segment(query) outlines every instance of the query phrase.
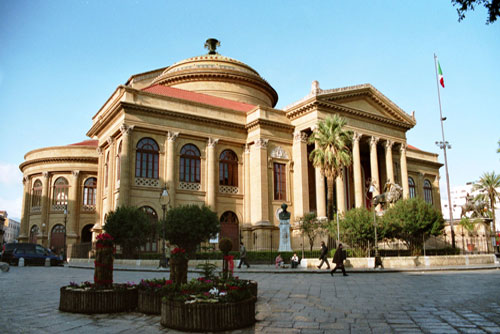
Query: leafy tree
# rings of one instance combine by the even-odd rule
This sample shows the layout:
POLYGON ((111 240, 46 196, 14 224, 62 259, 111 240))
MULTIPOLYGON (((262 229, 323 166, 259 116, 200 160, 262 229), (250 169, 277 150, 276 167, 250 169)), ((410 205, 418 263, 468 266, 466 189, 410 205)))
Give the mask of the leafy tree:
POLYGON ((489 200, 490 208, 492 214, 493 222, 493 231, 496 231, 496 227, 495 206, 497 200, 500 200, 500 193, 498 189, 500 189, 500 175, 496 175, 494 171, 490 173, 484 173, 481 177, 479 181, 474 184, 473 190, 477 190, 485 194, 489 200))
POLYGON ((368 248, 369 242, 373 242, 375 237, 374 228, 374 220, 373 213, 365 208, 355 208, 346 212, 343 218, 339 221, 340 228, 344 237, 352 247, 360 248, 365 252, 368 248))
POLYGON ((387 238, 396 238, 402 240, 407 246, 410 251, 415 255, 419 255, 423 245, 423 240, 431 236, 437 236, 441 234, 444 228, 444 220, 440 211, 435 209, 431 204, 426 203, 423 199, 415 198, 397 201, 395 205, 387 210, 383 217, 383 225, 382 234, 387 238))
POLYGON ((324 232, 325 226, 322 222, 318 220, 315 211, 310 213, 306 213, 303 217, 297 219, 301 222, 299 230, 306 235, 308 239, 311 251, 312 251, 315 239, 324 232))
POLYGON ((498 144, 499 146, 497 150, 497 153, 500 153, 500 141, 499 139, 498 144))
POLYGON ((320 168, 321 172, 327 179, 327 198, 327 215, 329 220, 333 219, 333 205, 334 183, 337 176, 341 175, 344 166, 349 166, 352 160, 352 156, 350 146, 352 139, 352 132, 345 129, 346 121, 338 115, 333 115, 318 123, 318 126, 309 139, 309 143, 316 143, 316 148, 310 154, 309 158, 315 168, 320 168))
POLYGON ((465 12, 475 9, 475 6, 483 5, 488 11, 487 24, 495 22, 500 15, 500 0, 452 0, 453 6, 458 6, 457 11, 459 18, 459 22, 465 18, 465 12))
POLYGON ((212 211, 206 205, 200 206, 194 204, 174 208, 167 211, 166 218, 166 222, 165 235, 167 240, 181 248, 185 249, 188 254, 193 253, 198 245, 207 239, 215 237, 220 230, 220 224, 216 213, 212 211))
POLYGON ((103 227, 106 232, 113 236, 115 243, 121 246, 123 251, 123 255, 127 258, 133 258, 136 254, 140 246, 144 245, 151 237, 157 234, 158 228, 158 223, 146 214, 142 209, 131 206, 122 206, 108 213, 104 227, 103 227))

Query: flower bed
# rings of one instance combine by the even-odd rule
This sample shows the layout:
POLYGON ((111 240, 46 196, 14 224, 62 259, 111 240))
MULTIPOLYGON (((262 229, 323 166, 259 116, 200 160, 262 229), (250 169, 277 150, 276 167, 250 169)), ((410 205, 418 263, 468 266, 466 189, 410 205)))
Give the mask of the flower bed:
POLYGON ((161 324, 166 327, 184 331, 196 331, 200 332, 207 331, 218 331, 229 330, 247 327, 255 323, 255 306, 256 298, 253 296, 245 300, 231 303, 191 303, 187 304, 182 301, 170 300, 165 298, 162 303, 161 314, 161 324))
POLYGON ((113 284, 112 287, 104 289, 97 289, 91 285, 85 286, 78 286, 74 285, 66 286, 60 288, 60 299, 59 310, 67 312, 91 314, 100 313, 112 313, 130 311, 135 310, 137 306, 138 294, 136 287, 128 284, 113 284))

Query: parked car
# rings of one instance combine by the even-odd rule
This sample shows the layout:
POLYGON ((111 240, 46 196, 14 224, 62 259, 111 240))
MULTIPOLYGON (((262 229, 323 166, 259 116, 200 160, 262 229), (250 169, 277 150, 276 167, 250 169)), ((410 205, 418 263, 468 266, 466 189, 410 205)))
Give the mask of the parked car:
POLYGON ((52 251, 42 246, 37 244, 27 243, 15 243, 13 244, 5 244, 5 249, 2 254, 2 262, 6 262, 13 265, 18 265, 20 259, 23 258, 25 265, 44 265, 47 258, 50 259, 50 263, 52 266, 59 265, 63 265, 63 259, 59 256, 55 255, 52 251))

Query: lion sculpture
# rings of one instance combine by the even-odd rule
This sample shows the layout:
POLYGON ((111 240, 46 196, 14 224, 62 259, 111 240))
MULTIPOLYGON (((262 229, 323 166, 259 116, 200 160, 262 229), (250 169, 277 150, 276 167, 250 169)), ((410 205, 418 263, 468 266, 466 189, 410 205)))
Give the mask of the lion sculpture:
POLYGON ((383 206, 388 204, 392 204, 399 200, 402 196, 403 190, 401 186, 390 181, 387 181, 386 185, 385 186, 385 192, 381 194, 374 197, 373 201, 373 205, 376 206, 380 204, 383 206))

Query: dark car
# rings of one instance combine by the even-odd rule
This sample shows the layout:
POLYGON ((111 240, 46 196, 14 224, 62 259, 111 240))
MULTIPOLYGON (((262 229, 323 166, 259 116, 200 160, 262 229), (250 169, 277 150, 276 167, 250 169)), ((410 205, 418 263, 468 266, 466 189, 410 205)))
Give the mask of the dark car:
POLYGON ((18 265, 20 259, 23 258, 25 265, 45 265, 46 259, 50 259, 50 264, 54 266, 57 265, 63 265, 63 261, 61 257, 56 255, 49 250, 42 246, 37 244, 27 243, 15 243, 13 244, 6 244, 2 256, 2 261, 14 265, 18 265))

